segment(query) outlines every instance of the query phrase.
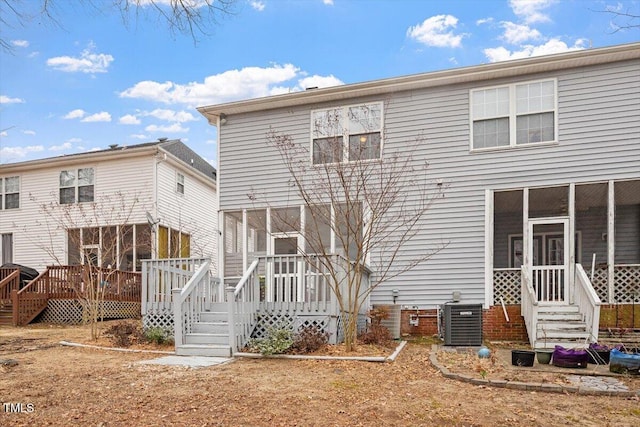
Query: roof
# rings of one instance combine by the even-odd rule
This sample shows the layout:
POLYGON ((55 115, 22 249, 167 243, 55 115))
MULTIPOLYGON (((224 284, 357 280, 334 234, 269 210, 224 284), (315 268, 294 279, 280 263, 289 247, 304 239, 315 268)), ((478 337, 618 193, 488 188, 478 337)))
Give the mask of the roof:
POLYGON ((640 58, 640 42, 622 45, 527 58, 419 74, 325 88, 214 105, 198 107, 198 111, 206 117, 210 124, 216 125, 220 115, 227 115, 306 105, 317 103, 337 101, 356 97, 381 95, 401 91, 478 81, 490 79, 553 71, 640 58))
POLYGON ((216 180, 216 169, 199 155, 178 139, 169 140, 164 137, 156 141, 127 146, 125 145, 112 144, 107 149, 88 152, 70 154, 28 161, 4 164, 0 165, 0 169, 27 169, 42 165, 50 166, 57 163, 83 162, 101 159, 112 159, 125 156, 129 157, 136 154, 142 155, 145 153, 161 150, 170 154, 187 166, 192 167, 211 180, 216 180))

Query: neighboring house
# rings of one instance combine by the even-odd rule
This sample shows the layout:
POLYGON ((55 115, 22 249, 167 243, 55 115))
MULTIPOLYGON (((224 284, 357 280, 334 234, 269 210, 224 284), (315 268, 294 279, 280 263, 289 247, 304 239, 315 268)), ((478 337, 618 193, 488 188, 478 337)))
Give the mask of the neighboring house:
MULTIPOLYGON (((436 333, 437 314, 444 304, 458 299, 464 317, 476 304, 482 308, 484 339, 527 339, 536 347, 549 347, 556 343, 574 346, 598 339, 598 327, 639 327, 640 317, 631 312, 640 298, 640 43, 502 62, 203 107, 198 109, 218 131, 219 144, 220 224, 224 224, 219 267, 225 283, 236 285, 258 259, 258 275, 263 277, 257 318, 303 322, 301 314, 329 315, 306 290, 311 289, 309 270, 294 259, 304 241, 298 238, 303 231, 279 228, 272 210, 287 207, 304 222, 305 209, 291 186, 290 177, 276 149, 265 142, 272 130, 290 136, 293 146, 303 147, 310 165, 334 161, 353 161, 349 149, 322 151, 363 132, 354 121, 365 110, 377 117, 369 122, 365 159, 389 161, 388 153, 398 152, 418 140, 414 158, 416 165, 429 164, 428 175, 443 184, 444 192, 421 221, 419 233, 398 257, 398 264, 447 243, 434 257, 375 289, 369 303, 401 306, 402 332, 436 333), (334 115, 343 128, 340 137, 318 131, 317 120, 334 115), (288 284, 305 291, 280 294, 283 272, 290 272, 288 284)), ((335 328, 335 322, 316 317, 316 323, 335 328)), ((459 324, 451 317, 445 329, 459 324)), ((479 327, 475 321, 466 329, 479 327)))
POLYGON ((162 139, 155 142, 129 146, 112 145, 109 149, 24 162, 0 165, 0 185, 2 197, 0 201, 0 251, 3 263, 9 262, 29 266, 42 272, 49 265, 72 265, 91 262, 99 266, 140 272, 142 259, 159 258, 217 257, 217 205, 216 172, 212 166, 179 140, 162 139))

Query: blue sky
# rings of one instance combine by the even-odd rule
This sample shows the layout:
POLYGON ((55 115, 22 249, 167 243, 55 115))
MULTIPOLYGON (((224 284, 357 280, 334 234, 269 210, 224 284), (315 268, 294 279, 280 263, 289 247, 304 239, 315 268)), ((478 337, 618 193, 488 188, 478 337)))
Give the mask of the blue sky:
POLYGON ((96 0, 95 7, 57 0, 54 15, 58 24, 36 15, 41 0, 25 0, 20 4, 35 17, 21 25, 3 26, 0 35, 13 49, 0 51, 0 163, 10 163, 107 148, 109 144, 132 145, 164 137, 181 139, 207 160, 216 166, 216 132, 194 108, 201 106, 320 87, 352 83, 564 51, 640 41, 640 28, 615 31, 615 26, 629 22, 598 11, 609 9, 640 15, 640 0, 397 0, 393 1, 303 0, 238 0, 234 15, 221 18, 210 36, 201 36, 196 44, 190 35, 173 34, 143 8, 137 19, 133 14, 124 26, 120 12, 110 7, 111 0, 96 0))

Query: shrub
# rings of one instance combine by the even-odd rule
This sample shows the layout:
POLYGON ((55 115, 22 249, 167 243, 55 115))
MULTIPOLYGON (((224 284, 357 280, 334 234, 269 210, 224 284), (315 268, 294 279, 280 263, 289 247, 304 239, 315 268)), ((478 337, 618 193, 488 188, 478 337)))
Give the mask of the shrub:
POLYGON ((294 337, 293 343, 291 349, 293 352, 302 354, 309 353, 316 351, 325 345, 328 341, 329 334, 323 331, 319 328, 315 326, 310 325, 302 328, 299 331, 294 337))
POLYGON ((293 345, 293 333, 289 328, 283 327, 272 327, 268 329, 266 338, 252 340, 249 345, 249 348, 259 351, 263 355, 283 354, 293 345))
POLYGON ((372 344, 388 346, 393 339, 388 328, 382 325, 382 321, 389 318, 390 316, 386 308, 382 307, 373 309, 368 312, 368 316, 370 320, 370 324, 365 332, 358 337, 359 341, 365 344, 372 344))
POLYGON ((128 347, 133 344, 140 341, 142 334, 140 326, 134 323, 123 321, 110 326, 107 330, 104 331, 104 335, 108 337, 115 346, 122 347, 128 347))
POLYGON ((147 342, 155 343, 160 345, 165 344, 173 344, 173 338, 168 331, 160 327, 152 327, 147 330, 144 335, 147 342))

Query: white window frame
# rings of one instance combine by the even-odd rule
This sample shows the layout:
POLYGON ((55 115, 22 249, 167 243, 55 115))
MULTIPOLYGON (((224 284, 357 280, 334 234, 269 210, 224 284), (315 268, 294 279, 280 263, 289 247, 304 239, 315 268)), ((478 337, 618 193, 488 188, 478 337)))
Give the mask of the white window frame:
POLYGON ((21 180, 19 174, 14 176, 10 176, 0 177, 0 210, 9 210, 20 209, 21 203, 20 197, 21 191, 21 180), (8 193, 6 190, 6 184, 7 180, 13 178, 18 178, 18 192, 12 192, 8 193), (18 207, 7 208, 6 195, 13 195, 18 194, 18 207))
MULTIPOLYGON (((310 113, 310 147, 309 160, 311 165, 316 166, 322 166, 330 164, 345 163, 356 161, 378 161, 383 158, 384 144, 384 137, 383 133, 384 125, 384 103, 381 101, 374 101, 348 105, 343 105, 312 110, 310 113), (351 134, 349 127, 349 119, 348 112, 350 108, 368 106, 373 106, 375 105, 379 106, 380 116, 380 121, 379 128, 373 129, 367 129, 367 133, 374 133, 379 132, 380 136, 380 140, 379 157, 375 158, 359 160, 357 159, 353 160, 349 158, 350 151, 349 149, 350 143, 349 138, 351 134), (314 163, 314 139, 333 138, 334 137, 342 137, 342 162, 314 163), (341 110, 342 131, 332 135, 328 135, 321 137, 314 135, 314 114, 336 110, 341 110)), ((359 135, 363 132, 355 132, 354 135, 359 135)))
POLYGON ((175 191, 177 194, 184 195, 185 193, 185 175, 179 172, 176 172, 176 184, 175 191))
POLYGON ((82 203, 94 203, 96 198, 96 168, 92 166, 87 167, 79 167, 71 169, 63 169, 59 171, 58 178, 58 199, 60 204, 62 205, 82 203), (87 185, 80 185, 79 180, 80 170, 84 169, 91 169, 93 175, 91 184, 87 185), (71 171, 75 174, 74 180, 74 184, 69 186, 62 186, 60 180, 60 176, 63 172, 67 172, 71 171), (60 194, 60 190, 66 188, 74 188, 74 198, 73 202, 63 203, 60 194), (93 195, 92 200, 86 201, 80 201, 80 188, 89 186, 93 187, 93 195))
POLYGON ((519 82, 502 85, 474 88, 469 90, 469 132, 470 136, 469 145, 471 152, 477 152, 501 150, 506 150, 515 148, 538 147, 542 145, 550 145, 557 144, 558 140, 558 91, 557 78, 550 78, 519 82), (541 109, 538 111, 518 114, 517 109, 516 88, 520 86, 547 82, 553 82, 554 90, 554 101, 553 109, 541 109), (517 144, 517 117, 533 114, 542 114, 544 113, 553 113, 554 119, 553 139, 548 141, 525 143, 517 144), (475 148, 473 131, 474 125, 474 121, 488 120, 508 117, 509 123, 509 144, 503 146, 485 147, 475 148), (474 119, 473 98, 474 93, 489 90, 502 88, 508 88, 509 92, 509 111, 508 116, 502 115, 488 116, 474 119))

